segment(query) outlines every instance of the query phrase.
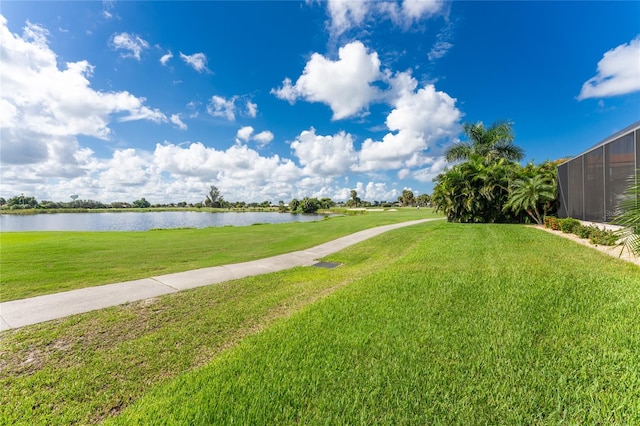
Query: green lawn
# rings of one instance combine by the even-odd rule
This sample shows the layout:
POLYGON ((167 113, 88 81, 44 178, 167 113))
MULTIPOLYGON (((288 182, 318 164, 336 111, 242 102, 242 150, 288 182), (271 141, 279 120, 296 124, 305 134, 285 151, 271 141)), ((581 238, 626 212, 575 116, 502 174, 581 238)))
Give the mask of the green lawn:
POLYGON ((336 269, 300 268, 162 297, 150 302, 112 308, 1 334, 0 422, 30 424, 92 423, 106 418, 118 424, 553 424, 639 424, 640 416, 640 268, 536 229, 505 225, 462 225, 437 222, 392 231, 326 258, 344 264, 336 269))
POLYGON ((349 217, 339 217, 308 223, 295 223, 241 227, 223 227, 200 229, 157 230, 142 232, 32 232, 0 233, 0 252, 1 274, 0 302, 86 287, 130 280, 212 266, 253 260, 307 248, 364 229, 387 224, 429 217, 438 217, 426 209, 401 209, 397 211, 375 212, 349 217))

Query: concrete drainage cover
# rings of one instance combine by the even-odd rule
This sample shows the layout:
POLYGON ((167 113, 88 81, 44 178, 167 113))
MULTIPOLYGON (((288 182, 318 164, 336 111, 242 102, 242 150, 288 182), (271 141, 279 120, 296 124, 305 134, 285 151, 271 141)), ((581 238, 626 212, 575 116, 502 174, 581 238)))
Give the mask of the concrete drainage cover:
POLYGON ((311 266, 328 269, 332 269, 337 267, 341 265, 340 263, 330 262, 318 262, 311 266))

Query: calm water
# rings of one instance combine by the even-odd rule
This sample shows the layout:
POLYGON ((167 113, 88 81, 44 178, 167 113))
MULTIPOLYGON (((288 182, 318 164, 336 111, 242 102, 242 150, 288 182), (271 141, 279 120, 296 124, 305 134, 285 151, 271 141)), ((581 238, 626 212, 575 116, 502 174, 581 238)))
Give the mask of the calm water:
POLYGON ((269 212, 237 212, 215 213, 190 211, 180 212, 173 211, 169 212, 130 212, 108 213, 67 213, 24 215, 0 215, 0 228, 1 232, 12 231, 141 231, 160 228, 197 228, 227 226, 244 226, 261 223, 309 222, 323 219, 323 215, 310 215, 269 212))

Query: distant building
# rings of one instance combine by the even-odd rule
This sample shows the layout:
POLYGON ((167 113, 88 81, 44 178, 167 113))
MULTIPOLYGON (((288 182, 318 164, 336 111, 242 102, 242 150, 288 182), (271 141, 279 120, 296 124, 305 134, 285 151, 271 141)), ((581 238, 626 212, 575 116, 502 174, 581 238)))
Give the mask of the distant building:
POLYGON ((578 219, 597 222, 607 222, 613 219, 617 213, 618 203, 635 172, 640 166, 640 120, 632 125, 602 141, 583 153, 568 161, 558 166, 558 188, 560 203, 558 213, 559 217, 572 217, 578 219))

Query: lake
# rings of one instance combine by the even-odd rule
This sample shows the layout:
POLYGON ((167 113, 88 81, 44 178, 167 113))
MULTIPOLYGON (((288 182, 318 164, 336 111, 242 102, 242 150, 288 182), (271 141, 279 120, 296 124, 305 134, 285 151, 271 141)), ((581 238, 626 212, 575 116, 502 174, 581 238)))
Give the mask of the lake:
POLYGON ((310 222, 323 219, 323 215, 315 215, 267 212, 219 212, 215 213, 191 211, 163 211, 161 212, 72 213, 60 213, 25 215, 0 215, 0 231, 4 232, 31 231, 143 231, 153 229, 184 228, 197 228, 231 226, 246 226, 258 223, 310 222))

